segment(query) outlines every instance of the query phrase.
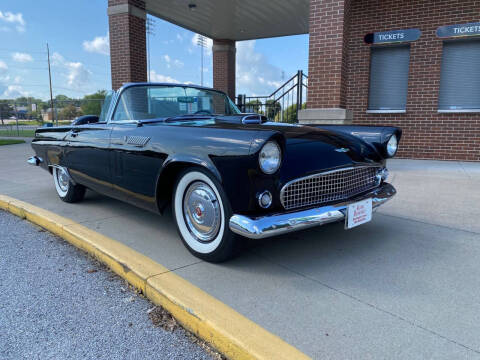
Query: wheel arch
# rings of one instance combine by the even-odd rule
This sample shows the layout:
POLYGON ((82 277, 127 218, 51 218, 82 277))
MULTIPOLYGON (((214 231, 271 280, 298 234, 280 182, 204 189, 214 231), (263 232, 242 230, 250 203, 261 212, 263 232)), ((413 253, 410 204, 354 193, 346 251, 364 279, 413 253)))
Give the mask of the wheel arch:
POLYGON ((156 191, 155 193, 157 205, 159 212, 162 213, 170 202, 174 191, 173 187, 180 172, 187 168, 193 167, 200 168, 207 171, 221 183, 222 183, 222 178, 218 170, 210 160, 206 161, 206 160, 182 156, 179 156, 166 159, 158 175, 156 185, 156 191))

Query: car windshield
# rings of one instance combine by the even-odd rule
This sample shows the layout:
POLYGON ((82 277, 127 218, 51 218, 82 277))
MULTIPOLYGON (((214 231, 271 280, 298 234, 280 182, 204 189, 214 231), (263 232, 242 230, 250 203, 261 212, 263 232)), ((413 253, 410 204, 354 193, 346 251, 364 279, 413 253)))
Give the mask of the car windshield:
POLYGON ((203 116, 208 115, 229 115, 241 113, 239 110, 225 94, 217 91, 184 86, 149 85, 127 87, 122 93, 115 110, 113 118, 114 121, 133 121, 151 119, 177 117, 186 115, 190 116, 195 115, 203 116))

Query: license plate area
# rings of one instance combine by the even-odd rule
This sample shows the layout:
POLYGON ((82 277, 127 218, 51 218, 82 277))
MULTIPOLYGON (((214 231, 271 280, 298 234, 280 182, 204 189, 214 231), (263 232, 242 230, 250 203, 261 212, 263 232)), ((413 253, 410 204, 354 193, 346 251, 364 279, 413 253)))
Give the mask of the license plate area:
POLYGON ((372 215, 372 199, 371 198, 350 204, 347 206, 346 213, 345 228, 350 229, 368 222, 371 221, 372 215))

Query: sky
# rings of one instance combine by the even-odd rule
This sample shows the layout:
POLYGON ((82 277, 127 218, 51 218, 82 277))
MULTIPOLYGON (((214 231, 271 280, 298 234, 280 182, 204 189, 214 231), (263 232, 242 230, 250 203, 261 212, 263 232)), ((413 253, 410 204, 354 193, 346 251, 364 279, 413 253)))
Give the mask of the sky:
MULTIPOLYGON (((30 96, 45 99, 49 98, 49 90, 46 43, 50 49, 53 95, 62 94, 77 98, 101 89, 110 89, 111 85, 108 31, 107 0, 90 0, 86 1, 70 0, 3 0, 0 4, 0 99, 30 96)), ((237 42, 237 93, 249 96, 268 95, 299 70, 308 71, 308 35, 295 36, 237 42)), ((153 23, 152 33, 149 37, 150 81, 201 84, 201 50, 196 44, 196 34, 161 19, 149 16, 153 23)), ((204 86, 212 86, 212 64, 211 39, 204 51, 204 86)))

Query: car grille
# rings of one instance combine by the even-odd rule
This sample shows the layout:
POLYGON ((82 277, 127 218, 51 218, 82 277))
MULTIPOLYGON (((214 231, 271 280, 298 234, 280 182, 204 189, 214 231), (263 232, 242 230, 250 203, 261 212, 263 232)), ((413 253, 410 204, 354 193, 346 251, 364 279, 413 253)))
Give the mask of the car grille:
POLYGON ((367 166, 369 167, 351 167, 317 174, 291 181, 282 188, 280 195, 281 202, 286 210, 329 202, 339 200, 343 200, 355 195, 373 188, 379 184, 377 175, 379 167, 367 166))

